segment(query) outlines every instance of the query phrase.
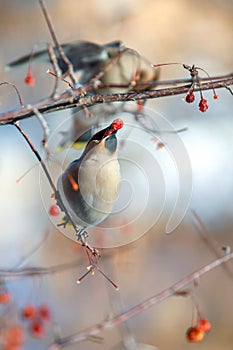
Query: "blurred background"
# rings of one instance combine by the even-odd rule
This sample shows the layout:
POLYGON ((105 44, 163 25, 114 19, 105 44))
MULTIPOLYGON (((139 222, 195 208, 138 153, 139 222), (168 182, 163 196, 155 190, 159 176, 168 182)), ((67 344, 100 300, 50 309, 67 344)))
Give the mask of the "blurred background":
MULTIPOLYGON (((208 229, 210 240, 214 239, 219 246, 233 245, 232 231, 233 217, 232 198, 233 194, 232 97, 226 89, 216 91, 220 98, 215 102, 212 91, 205 92, 204 96, 208 99, 209 109, 203 114, 198 111, 198 95, 194 104, 186 104, 182 96, 163 98, 147 102, 146 109, 147 120, 155 122, 161 132, 157 135, 166 147, 158 150, 150 135, 140 128, 130 113, 119 114, 127 125, 118 136, 122 143, 119 152, 124 179, 115 213, 101 227, 90 231, 91 244, 102 246, 100 266, 120 287, 119 293, 97 272, 94 277, 88 277, 78 286, 75 282, 85 271, 88 262, 83 251, 66 232, 59 230, 48 215, 48 209, 52 202, 51 191, 38 165, 19 183, 15 181, 37 161, 17 130, 12 126, 0 126, 0 262, 1 268, 13 269, 46 236, 46 240, 38 251, 28 256, 20 266, 38 266, 47 267, 77 260, 77 265, 72 269, 43 277, 11 278, 4 280, 13 297, 10 316, 17 319, 19 309, 29 301, 36 305, 44 302, 48 304, 62 336, 67 336, 101 321, 129 308, 166 288, 216 257, 200 236, 191 209, 195 210, 208 229), (182 221, 170 236, 165 231, 173 208, 176 222, 182 221), (167 128, 175 130, 185 127, 187 131, 172 136, 162 132, 167 128), (133 204, 120 211, 128 199, 133 204), (174 205, 181 192, 182 196, 179 206, 174 205)), ((87 40, 101 44, 121 39, 125 45, 136 50, 153 63, 180 62, 205 68, 211 76, 226 74, 232 71, 233 28, 233 2, 224 0, 200 1, 119 0, 115 2, 104 0, 77 1, 73 0, 60 1, 48 0, 47 4, 60 42, 65 43, 77 40, 87 40)), ((185 331, 191 325, 193 308, 190 298, 174 297, 138 315, 125 324, 101 333, 101 345, 91 340, 68 346, 67 349, 136 349, 136 343, 152 345, 152 349, 174 350, 183 349, 232 349, 233 338, 232 334, 233 318, 231 303, 233 288, 232 277, 222 267, 202 278, 198 287, 194 289, 205 317, 211 321, 213 329, 201 344, 188 344, 185 338, 185 331), (125 340, 130 340, 133 345, 127 348, 125 340)), ((54 79, 45 73, 49 64, 32 64, 37 83, 33 88, 24 84, 27 66, 6 72, 3 66, 31 51, 33 45, 52 41, 37 0, 0 1, 0 31, 1 39, 0 62, 0 80, 15 83, 26 105, 51 94, 54 79)), ((71 115, 70 111, 49 114, 45 117, 51 129, 50 144, 53 152, 61 137, 59 132, 70 128, 71 115)), ((61 171, 62 165, 81 153, 70 149, 54 155, 48 165, 55 180, 61 171)), ((43 132, 37 118, 31 118, 21 123, 37 148, 43 154, 41 143, 43 132)), ((0 113, 19 107, 15 91, 5 84, 1 88, 0 113)), ((46 349, 54 340, 52 323, 46 336, 41 340, 33 340, 29 334, 24 349, 46 349)), ((188 78, 187 72, 179 66, 169 66, 161 69, 161 79, 188 78)), ((2 311, 2 324, 5 319, 2 311)))

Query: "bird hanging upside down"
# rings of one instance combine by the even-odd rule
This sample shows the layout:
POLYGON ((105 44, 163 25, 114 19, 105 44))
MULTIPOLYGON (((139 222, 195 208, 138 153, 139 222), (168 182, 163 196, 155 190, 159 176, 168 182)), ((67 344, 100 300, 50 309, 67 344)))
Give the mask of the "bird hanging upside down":
POLYGON ((83 230, 87 227, 96 225, 103 221, 110 213, 118 196, 120 179, 120 169, 118 159, 117 139, 116 136, 117 131, 123 127, 123 121, 120 119, 116 119, 106 128, 96 133, 88 142, 80 158, 73 161, 60 176, 57 183, 57 190, 63 206, 69 214, 74 223, 83 230))

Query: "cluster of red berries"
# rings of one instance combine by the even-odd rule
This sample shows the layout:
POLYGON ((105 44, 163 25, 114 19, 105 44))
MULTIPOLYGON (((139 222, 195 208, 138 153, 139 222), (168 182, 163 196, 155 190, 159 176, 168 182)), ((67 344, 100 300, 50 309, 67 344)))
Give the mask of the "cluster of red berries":
POLYGON ((209 332, 211 329, 211 324, 207 319, 201 318, 197 323, 196 325, 189 328, 188 329, 186 333, 186 336, 189 342, 201 342, 204 338, 205 334, 209 332))
POLYGON ((32 336, 39 339, 43 338, 46 332, 46 323, 48 323, 51 319, 51 314, 49 308, 45 305, 41 305, 36 308, 35 306, 31 304, 27 304, 23 309, 21 313, 21 315, 24 320, 29 321, 29 331, 32 336))
MULTIPOLYGON (((201 92, 201 98, 199 104, 199 109, 201 112, 205 112, 208 108, 209 107, 207 101, 203 96, 201 92)), ((185 101, 188 103, 193 103, 195 99, 194 91, 192 90, 190 90, 185 97, 185 101)), ((218 95, 214 92, 214 99, 218 99, 218 95)))
POLYGON ((112 122, 110 126, 105 133, 103 137, 104 138, 110 135, 114 132, 120 129, 124 126, 124 124, 122 120, 118 118, 119 119, 116 119, 112 122))
MULTIPOLYGON (((25 338, 25 334, 24 330, 22 326, 16 323, 13 323, 8 325, 6 329, 4 331, 4 335, 1 349, 6 350, 20 350, 24 344, 25 338)), ((0 305, 6 305, 12 301, 12 296, 10 292, 6 289, 4 285, 1 285, 0 290, 0 305)))

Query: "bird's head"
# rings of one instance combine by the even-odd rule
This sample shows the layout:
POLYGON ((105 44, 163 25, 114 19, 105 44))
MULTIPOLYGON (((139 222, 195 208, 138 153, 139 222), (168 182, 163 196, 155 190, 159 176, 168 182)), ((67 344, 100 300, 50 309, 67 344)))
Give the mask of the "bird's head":
POLYGON ((117 140, 116 135, 117 131, 123 127, 123 121, 120 119, 115 119, 109 126, 99 131, 95 134, 92 137, 88 142, 82 156, 83 157, 89 152, 98 152, 105 153, 110 155, 115 153, 117 149, 117 140))

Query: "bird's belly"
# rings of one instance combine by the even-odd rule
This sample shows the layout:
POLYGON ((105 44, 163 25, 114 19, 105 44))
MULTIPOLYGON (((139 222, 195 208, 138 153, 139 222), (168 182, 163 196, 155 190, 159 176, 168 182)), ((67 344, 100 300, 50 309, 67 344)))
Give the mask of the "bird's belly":
POLYGON ((108 216, 111 211, 118 196, 119 190, 120 177, 120 173, 119 164, 117 160, 112 160, 97 168, 97 170, 95 166, 95 171, 90 171, 90 168, 85 167, 79 171, 79 178, 80 192, 86 208, 86 212, 89 217, 89 219, 94 225, 98 220, 98 223, 104 220, 108 216), (92 174, 92 177, 90 178, 89 174, 92 174))
MULTIPOLYGON (((91 162, 80 167, 77 181, 78 185, 78 191, 74 190, 67 176, 61 176, 58 181, 58 189, 63 202, 73 220, 77 225, 85 227, 94 226, 103 221, 110 213, 118 196, 120 177, 120 170, 118 161, 114 159, 107 162, 98 167, 91 162)), ((75 178, 75 176, 69 169, 69 174, 75 178)))

